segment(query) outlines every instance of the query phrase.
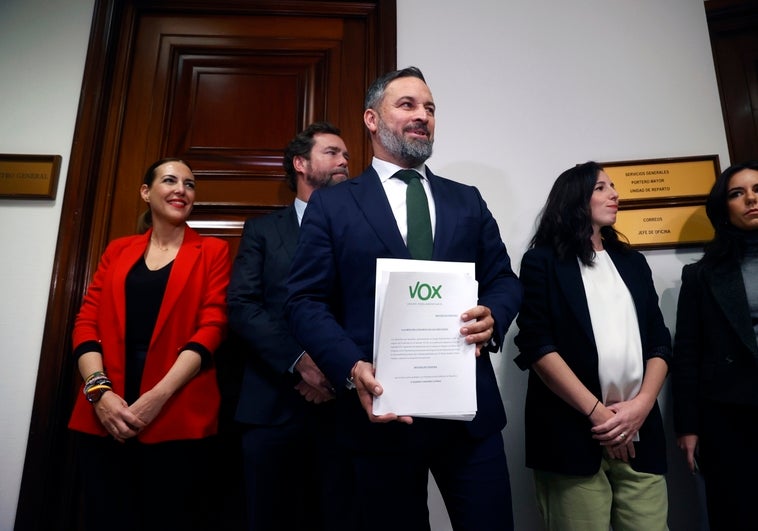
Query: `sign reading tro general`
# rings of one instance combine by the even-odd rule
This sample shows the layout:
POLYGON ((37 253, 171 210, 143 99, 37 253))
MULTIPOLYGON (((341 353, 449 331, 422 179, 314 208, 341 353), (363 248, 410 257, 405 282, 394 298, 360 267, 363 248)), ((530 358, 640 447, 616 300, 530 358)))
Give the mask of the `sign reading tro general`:
POLYGON ((626 236, 633 246, 650 248, 700 244, 713 238, 713 229, 705 213, 705 201, 719 171, 718 154, 709 156, 624 162, 601 163, 620 194, 620 205, 615 228, 626 236))
POLYGON ((0 154, 0 198, 23 199, 54 199, 59 171, 62 157, 58 155, 34 155, 0 154))

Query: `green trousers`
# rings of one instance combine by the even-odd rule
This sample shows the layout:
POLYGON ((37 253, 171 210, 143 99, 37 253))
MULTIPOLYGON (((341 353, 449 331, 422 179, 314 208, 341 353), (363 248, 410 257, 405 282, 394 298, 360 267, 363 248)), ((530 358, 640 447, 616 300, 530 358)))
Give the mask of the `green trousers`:
POLYGON ((604 457, 599 472, 592 476, 574 476, 534 470, 537 504, 548 531, 608 531, 611 527, 615 531, 667 531, 668 500, 666 482, 663 475, 644 473, 633 470, 629 464, 621 460, 604 457))

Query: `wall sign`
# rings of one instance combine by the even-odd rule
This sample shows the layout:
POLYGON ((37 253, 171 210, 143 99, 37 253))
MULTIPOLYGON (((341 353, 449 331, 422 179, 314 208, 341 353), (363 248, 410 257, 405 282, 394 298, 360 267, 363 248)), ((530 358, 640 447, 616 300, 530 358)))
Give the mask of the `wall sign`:
POLYGON ((55 199, 58 178, 62 157, 58 155, 38 155, 0 154, 0 199, 6 198, 19 199, 55 199))
POLYGON ((615 229, 627 237, 633 247, 652 249, 683 246, 699 246, 713 238, 714 232, 705 212, 705 202, 716 177, 720 172, 718 155, 614 162, 599 162, 613 182, 620 196, 618 214, 615 229))

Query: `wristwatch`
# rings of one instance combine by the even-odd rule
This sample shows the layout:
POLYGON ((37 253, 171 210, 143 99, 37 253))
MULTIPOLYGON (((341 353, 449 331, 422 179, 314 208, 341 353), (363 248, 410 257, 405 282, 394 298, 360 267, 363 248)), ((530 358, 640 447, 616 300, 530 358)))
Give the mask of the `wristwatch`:
POLYGON ((99 401, 104 393, 111 390, 111 387, 101 386, 95 386, 84 394, 88 401, 93 404, 99 401))

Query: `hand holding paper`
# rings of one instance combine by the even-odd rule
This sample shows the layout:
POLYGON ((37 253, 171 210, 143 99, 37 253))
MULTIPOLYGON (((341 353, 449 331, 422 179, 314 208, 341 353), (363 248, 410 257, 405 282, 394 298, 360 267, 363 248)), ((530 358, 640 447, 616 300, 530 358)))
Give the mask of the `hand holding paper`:
POLYGON ((461 333, 465 336, 465 340, 469 343, 476 344, 476 356, 480 355, 482 347, 490 341, 494 332, 494 319, 489 308, 485 306, 478 305, 465 313, 461 316, 462 320, 466 322, 465 326, 461 329, 461 333))
POLYGON ((378 423, 385 423, 395 421, 408 424, 413 424, 413 419, 409 416, 399 416, 393 413, 389 413, 378 415, 373 412, 373 406, 374 398, 382 395, 383 389, 374 376, 374 369, 372 364, 364 361, 359 361, 355 365, 351 373, 354 384, 362 406, 367 413, 371 422, 378 423))

